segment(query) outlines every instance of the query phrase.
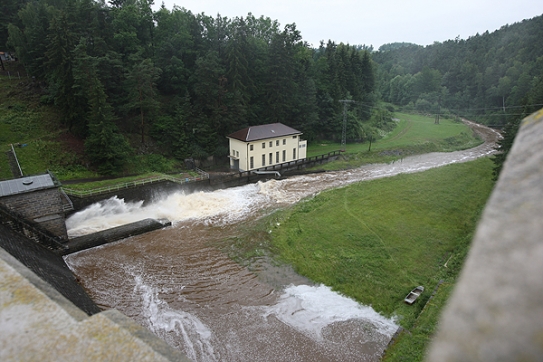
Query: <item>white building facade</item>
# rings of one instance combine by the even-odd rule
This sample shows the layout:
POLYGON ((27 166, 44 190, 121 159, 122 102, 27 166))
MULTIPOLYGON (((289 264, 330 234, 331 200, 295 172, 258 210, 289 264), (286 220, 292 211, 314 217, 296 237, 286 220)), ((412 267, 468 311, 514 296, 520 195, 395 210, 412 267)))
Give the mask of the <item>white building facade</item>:
POLYGON ((241 172, 254 170, 299 160, 306 159, 307 141, 300 138, 301 132, 280 123, 270 124, 250 127, 243 129, 228 135, 230 150, 230 168, 237 170, 241 172))

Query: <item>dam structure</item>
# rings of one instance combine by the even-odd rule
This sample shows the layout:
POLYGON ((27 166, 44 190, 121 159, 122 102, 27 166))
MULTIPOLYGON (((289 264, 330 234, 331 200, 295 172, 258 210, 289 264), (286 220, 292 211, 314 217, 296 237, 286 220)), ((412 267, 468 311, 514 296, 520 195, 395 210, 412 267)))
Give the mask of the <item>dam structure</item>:
MULTIPOLYGON (((213 344, 214 333, 224 332, 222 341, 233 342, 237 339, 255 341, 282 360, 292 359, 282 344, 269 343, 281 333, 306 356, 317 356, 323 360, 330 356, 303 347, 328 337, 330 320, 318 319, 321 329, 315 330, 303 322, 314 317, 309 309, 299 309, 303 304, 296 296, 316 296, 333 302, 324 311, 341 302, 346 310, 351 302, 339 299, 325 288, 305 285, 302 279, 282 296, 254 280, 249 271, 218 256, 213 266, 201 263, 215 251, 207 247, 195 249, 190 245, 175 243, 181 232, 185 241, 196 232, 203 232, 202 238, 221 236, 224 231, 237 226, 231 220, 257 214, 263 205, 288 205, 325 189, 363 180, 389 176, 403 172, 415 172, 453 162, 463 162, 492 153, 493 146, 487 145, 476 153, 462 152, 433 156, 431 160, 422 156, 383 168, 372 166, 362 171, 353 170, 343 173, 323 173, 317 181, 303 176, 292 183, 278 181, 204 195, 224 209, 186 208, 186 214, 168 214, 174 204, 201 205, 202 193, 170 195, 159 204, 145 206, 109 200, 109 206, 126 208, 137 221, 152 213, 154 217, 173 220, 174 227, 69 255, 66 259, 70 267, 88 273, 89 280, 77 280, 59 255, 2 225, 0 229, 0 346, 0 361, 34 360, 141 361, 236 360, 239 346, 232 344, 213 344), (241 284, 256 292, 263 306, 244 305, 247 300, 236 295, 241 284), (243 326, 244 319, 254 314, 262 318, 244 332, 242 327, 237 335, 228 327, 243 326), (262 337, 260 328, 265 324, 273 324, 283 332, 262 337), (210 289, 198 289, 202 284, 222 291, 218 300, 206 299, 210 289), (196 317, 197 308, 214 315, 216 322, 196 317), (87 296, 80 284, 97 286, 92 299, 87 296), (109 284, 120 270, 125 285, 109 284), (229 307, 239 302, 241 314, 234 318, 229 307), (93 273, 110 273, 112 279, 92 277, 93 273), (143 313, 125 302, 130 299, 143 308, 143 313), (191 292, 198 303, 191 304, 184 296, 191 292), (185 337, 172 340, 172 331, 185 337), (216 312, 206 305, 220 304, 216 312), (114 287, 122 289, 124 296, 117 295, 114 287), (195 273, 185 271, 192 263, 195 273), (170 237, 174 243, 160 244, 170 237), (224 279, 216 271, 229 273, 224 279), (180 306, 195 307, 185 311, 180 306), (211 223, 219 226, 210 231, 211 223), (190 224, 191 220, 205 220, 190 224), (145 254, 154 250, 156 255, 145 254)), ((543 139, 543 111, 525 120, 480 223, 466 264, 429 355, 430 361, 483 360, 537 358, 543 354, 538 338, 543 314, 541 302, 543 292, 540 237, 543 233, 540 223, 543 175, 540 165, 543 154, 537 146, 543 139)), ((380 337, 367 345, 377 352, 394 331, 394 322, 372 315, 369 309, 363 317, 353 312, 344 317, 363 320, 363 330, 379 324, 374 333, 380 337)), ((353 358, 358 352, 356 344, 344 346, 335 338, 326 348, 353 358)), ((67 228, 67 234, 82 236, 95 226, 91 220, 82 220, 67 228)), ((263 360, 254 346, 248 345, 242 355, 251 360, 263 360)), ((115 227, 111 215, 95 220, 106 228, 115 227)), ((371 350, 369 360, 378 360, 380 354, 371 350)), ((357 323, 349 325, 347 331, 357 332, 357 323)))

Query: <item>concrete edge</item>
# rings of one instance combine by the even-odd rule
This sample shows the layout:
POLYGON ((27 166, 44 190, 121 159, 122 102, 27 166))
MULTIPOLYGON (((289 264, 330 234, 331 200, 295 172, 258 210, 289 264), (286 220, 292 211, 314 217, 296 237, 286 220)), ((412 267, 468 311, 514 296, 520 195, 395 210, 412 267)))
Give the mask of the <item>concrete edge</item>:
POLYGON ((543 136, 543 108, 523 120, 499 177, 483 211, 471 244, 469 252, 453 291, 440 317, 437 330, 426 352, 426 361, 540 361, 543 354, 543 283, 541 277, 543 273, 543 225, 540 220, 543 213, 543 154, 540 147, 543 136))
POLYGON ((104 230, 94 233, 74 238, 70 240, 65 244, 68 248, 61 252, 63 256, 84 250, 110 243, 127 238, 167 227, 173 225, 168 219, 159 219, 147 218, 138 221, 104 230))
POLYGON ((170 361, 189 362, 191 361, 180 351, 175 349, 159 338, 147 329, 138 324, 133 320, 115 309, 110 309, 99 314, 104 316, 147 345, 157 353, 163 356, 170 361))
MULTIPOLYGON (((135 338, 140 340, 158 354, 171 361, 191 362, 182 352, 175 349, 167 344, 162 340, 151 332, 138 324, 133 320, 115 309, 110 309, 95 315, 102 315, 121 328, 129 333, 135 338)), ((77 322, 81 322, 94 316, 89 316, 37 275, 2 248, 0 248, 0 260, 4 262, 13 269, 54 303, 67 312, 67 314, 77 322)))
POLYGON ((75 320, 79 322, 89 318, 89 316, 61 294, 49 284, 43 280, 18 260, 2 248, 0 248, 0 259, 14 269, 23 277, 65 311, 75 320))
POLYGON ((529 126, 541 122, 543 122, 543 109, 539 110, 540 111, 535 112, 529 116, 522 120, 521 127, 527 130, 529 126))

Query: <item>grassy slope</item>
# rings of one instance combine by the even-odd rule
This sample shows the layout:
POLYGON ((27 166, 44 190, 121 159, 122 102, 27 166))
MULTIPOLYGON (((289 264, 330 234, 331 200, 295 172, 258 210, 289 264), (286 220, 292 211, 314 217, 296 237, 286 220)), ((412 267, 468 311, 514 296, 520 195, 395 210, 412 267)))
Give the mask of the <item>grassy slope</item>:
POLYGON ((82 166, 82 154, 74 150, 67 141, 77 139, 69 135, 66 127, 61 126, 59 120, 60 116, 52 106, 43 105, 40 101, 40 85, 27 78, 9 78, 5 76, 0 76, 0 133, 0 179, 7 179, 12 177, 4 153, 10 149, 10 144, 14 144, 16 153, 23 171, 24 175, 42 174, 49 169, 66 179, 74 173, 78 177, 90 177, 97 175, 88 171, 82 166), (23 145, 23 148, 16 145, 23 145))
MULTIPOLYGON (((42 174, 48 170, 52 171, 60 180, 66 180, 99 177, 100 175, 87 168, 88 162, 85 157, 83 140, 72 135, 60 121, 60 115, 53 106, 42 104, 41 99, 41 85, 26 78, 19 79, 13 76, 11 80, 6 76, 0 75, 0 180, 12 178, 5 152, 9 150, 11 144, 15 144, 15 150, 24 174, 27 175, 42 174), (16 145, 25 145, 22 148, 16 145)), ((131 157, 124 170, 119 171, 120 176, 139 173, 144 174, 150 172, 170 172, 180 170, 183 166, 179 161, 166 158, 156 152, 145 154, 138 154, 131 157)), ((141 146, 137 141, 135 146, 141 146)))
POLYGON ((455 164, 425 172, 360 183, 352 186, 325 192, 290 209, 273 215, 268 225, 272 228, 272 248, 281 260, 294 266, 299 273, 368 305, 388 316, 397 315, 400 325, 412 332, 401 336, 398 343, 388 353, 389 360, 400 360, 408 355, 410 360, 421 359, 425 345, 436 324, 439 311, 445 302, 465 256, 480 213, 493 186, 491 179, 492 162, 487 158, 463 164, 455 164), (413 307, 403 304, 403 298, 416 285, 425 285, 426 291, 413 307), (423 307, 440 280, 444 280, 429 308, 417 319, 423 307))

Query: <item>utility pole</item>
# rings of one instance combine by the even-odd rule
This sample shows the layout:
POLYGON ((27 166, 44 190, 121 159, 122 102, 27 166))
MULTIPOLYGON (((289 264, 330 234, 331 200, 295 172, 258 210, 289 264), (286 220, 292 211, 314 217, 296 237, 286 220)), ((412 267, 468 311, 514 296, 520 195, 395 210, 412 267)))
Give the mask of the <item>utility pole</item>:
POLYGON ((355 101, 351 100, 339 100, 339 102, 343 103, 344 107, 343 112, 343 123, 342 132, 341 151, 345 153, 346 147, 346 134, 347 106, 348 103, 355 103, 355 101))

